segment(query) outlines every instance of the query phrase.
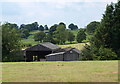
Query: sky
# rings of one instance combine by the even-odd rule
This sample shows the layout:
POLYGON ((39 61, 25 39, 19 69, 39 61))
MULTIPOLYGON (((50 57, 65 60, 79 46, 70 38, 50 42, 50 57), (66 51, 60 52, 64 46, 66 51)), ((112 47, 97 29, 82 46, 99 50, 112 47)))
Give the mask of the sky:
POLYGON ((46 25, 46 23, 49 27, 55 24, 59 24, 60 22, 64 22, 67 26, 72 23, 76 24, 80 28, 84 28, 88 24, 93 21, 100 21, 105 10, 107 4, 110 4, 112 2, 118 2, 115 0, 1 0, 0 3, 0 19, 2 22, 6 22, 15 23, 19 25, 24 24, 29 24, 34 22, 38 22, 40 26, 41 25, 46 25))

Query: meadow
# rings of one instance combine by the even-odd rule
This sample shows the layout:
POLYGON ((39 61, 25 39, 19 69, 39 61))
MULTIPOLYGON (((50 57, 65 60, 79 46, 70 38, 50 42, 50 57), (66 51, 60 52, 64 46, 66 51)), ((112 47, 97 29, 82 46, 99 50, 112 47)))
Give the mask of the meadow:
POLYGON ((2 63, 2 81, 5 82, 118 82, 118 61, 71 61, 67 62, 59 61, 55 62, 55 61, 53 62, 8 62, 2 63))

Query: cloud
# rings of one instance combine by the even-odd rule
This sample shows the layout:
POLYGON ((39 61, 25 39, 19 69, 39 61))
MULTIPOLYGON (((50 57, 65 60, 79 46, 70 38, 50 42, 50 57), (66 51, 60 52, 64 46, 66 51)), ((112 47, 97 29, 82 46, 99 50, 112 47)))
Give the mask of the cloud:
MULTIPOLYGON (((3 20, 6 21, 13 22, 19 24, 27 23, 31 23, 36 21, 40 23, 41 24, 45 24, 52 25, 54 24, 62 21, 68 23, 66 24, 70 24, 72 22, 79 25, 80 26, 84 27, 85 25, 91 21, 96 20, 100 20, 101 17, 104 12, 106 5, 107 4, 111 2, 89 2, 92 1, 96 1, 94 0, 83 0, 85 1, 79 0, 67 0, 63 1, 59 0, 50 2, 47 0, 49 2, 45 2, 46 0, 42 2, 37 2, 40 0, 34 0, 32 3, 32 0, 25 2, 22 0, 19 2, 18 2, 19 0, 16 2, 3 2, 2 7, 4 12, 2 13, 3 15, 3 20), (77 1, 81 1, 82 2, 77 2, 77 1)), ((13 1, 15 0, 10 0, 13 1)), ((7 0, 3 0, 5 1, 7 0)))
POLYGON ((117 0, 0 0, 0 2, 117 2, 117 0))

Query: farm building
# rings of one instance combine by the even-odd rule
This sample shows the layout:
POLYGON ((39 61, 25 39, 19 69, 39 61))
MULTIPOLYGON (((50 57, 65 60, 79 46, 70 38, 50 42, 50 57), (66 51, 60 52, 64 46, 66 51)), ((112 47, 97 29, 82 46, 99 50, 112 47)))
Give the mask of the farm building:
POLYGON ((78 49, 70 47, 66 47, 68 48, 64 48, 60 50, 64 52, 61 52, 49 54, 45 56, 47 61, 73 61, 80 60, 79 57, 80 51, 78 49))
POLYGON ((46 43, 43 43, 33 46, 29 48, 25 49, 25 55, 26 61, 40 61, 45 59, 45 55, 51 54, 52 53, 59 49, 62 49, 60 47, 49 42, 44 42, 46 43))
POLYGON ((46 61, 44 60, 49 61, 70 61, 79 60, 79 56, 80 52, 78 49, 70 47, 64 48, 63 49, 58 46, 53 44, 49 42, 44 42, 46 43, 43 43, 33 46, 29 48, 25 49, 25 57, 26 61, 46 61))

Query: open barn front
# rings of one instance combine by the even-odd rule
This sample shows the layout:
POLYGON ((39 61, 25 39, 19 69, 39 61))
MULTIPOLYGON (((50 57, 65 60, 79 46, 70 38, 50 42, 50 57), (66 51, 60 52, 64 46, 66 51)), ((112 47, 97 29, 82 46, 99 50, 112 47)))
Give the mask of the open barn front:
POLYGON ((26 51, 26 60, 27 62, 32 61, 41 61, 45 60, 45 56, 53 52, 51 51, 26 51))

